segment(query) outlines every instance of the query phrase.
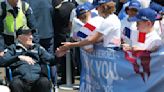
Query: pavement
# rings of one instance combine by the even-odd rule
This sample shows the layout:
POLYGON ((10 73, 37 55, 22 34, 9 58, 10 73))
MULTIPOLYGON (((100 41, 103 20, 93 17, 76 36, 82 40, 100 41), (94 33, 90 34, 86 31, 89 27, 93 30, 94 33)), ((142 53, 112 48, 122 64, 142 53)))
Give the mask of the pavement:
POLYGON ((67 85, 59 85, 58 91, 57 89, 56 92, 78 92, 80 81, 80 76, 75 76, 75 84, 71 84, 71 87, 64 87, 67 85))
POLYGON ((60 90, 57 92, 78 92, 78 90, 60 90))

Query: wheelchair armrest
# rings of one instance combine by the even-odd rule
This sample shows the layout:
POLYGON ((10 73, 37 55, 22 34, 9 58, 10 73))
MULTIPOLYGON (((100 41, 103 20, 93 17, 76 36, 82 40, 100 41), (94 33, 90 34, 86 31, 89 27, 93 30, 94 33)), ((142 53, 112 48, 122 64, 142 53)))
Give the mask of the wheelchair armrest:
POLYGON ((11 81, 13 79, 12 75, 12 71, 10 67, 6 67, 6 76, 8 79, 8 81, 11 81))
POLYGON ((51 77, 51 70, 49 65, 47 63, 46 67, 47 67, 48 78, 50 81, 51 77))

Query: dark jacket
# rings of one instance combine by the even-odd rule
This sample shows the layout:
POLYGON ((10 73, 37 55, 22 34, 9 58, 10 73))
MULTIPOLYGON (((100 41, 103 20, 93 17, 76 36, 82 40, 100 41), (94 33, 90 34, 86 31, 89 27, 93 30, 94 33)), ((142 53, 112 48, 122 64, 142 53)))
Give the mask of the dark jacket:
POLYGON ((4 56, 0 58, 0 66, 7 67, 5 66, 10 66, 13 72, 13 78, 20 78, 27 81, 33 81, 37 80, 40 76, 41 72, 41 69, 40 64, 43 63, 50 62, 54 62, 54 56, 48 53, 44 48, 37 44, 35 44, 29 49, 27 49, 24 47, 19 43, 14 43, 16 44, 11 45, 7 50, 4 56), (32 57, 33 61, 34 59, 36 63, 34 65, 30 65, 25 61, 21 61, 18 57, 19 55, 23 55, 32 57))
POLYGON ((54 2, 53 4, 56 5, 62 4, 61 5, 60 7, 55 7, 54 5, 54 15, 53 19, 54 18, 53 22, 54 26, 54 36, 55 38, 53 39, 56 39, 54 45, 55 50, 57 47, 61 46, 61 42, 65 42, 66 40, 66 35, 70 33, 69 23, 70 15, 71 12, 74 7, 75 9, 75 5, 71 2, 64 1, 62 0, 59 2, 55 2, 57 0, 53 0, 54 2), (56 3, 58 4, 55 4, 56 3))

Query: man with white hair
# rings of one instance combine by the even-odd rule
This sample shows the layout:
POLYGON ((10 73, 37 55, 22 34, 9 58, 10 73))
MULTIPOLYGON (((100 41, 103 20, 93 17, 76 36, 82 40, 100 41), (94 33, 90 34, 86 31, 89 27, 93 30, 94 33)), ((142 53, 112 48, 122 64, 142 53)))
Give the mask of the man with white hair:
POLYGON ((21 28, 17 30, 16 35, 16 42, 8 47, 6 50, 5 54, 1 57, 0 58, 0 66, 5 67, 10 67, 12 71, 12 79, 9 84, 9 87, 12 92, 50 92, 51 85, 50 82, 47 77, 41 75, 41 68, 40 64, 43 63, 54 63, 54 56, 46 51, 43 47, 38 44, 32 42, 33 37, 32 34, 35 33, 36 30, 32 29, 25 29, 21 28))

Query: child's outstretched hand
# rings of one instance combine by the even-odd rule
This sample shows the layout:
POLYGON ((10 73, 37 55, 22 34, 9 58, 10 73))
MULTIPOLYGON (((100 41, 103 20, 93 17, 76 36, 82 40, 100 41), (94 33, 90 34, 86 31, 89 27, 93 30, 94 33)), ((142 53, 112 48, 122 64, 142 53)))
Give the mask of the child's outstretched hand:
POLYGON ((122 47, 124 51, 132 50, 132 46, 131 48, 129 44, 122 44, 122 47))

